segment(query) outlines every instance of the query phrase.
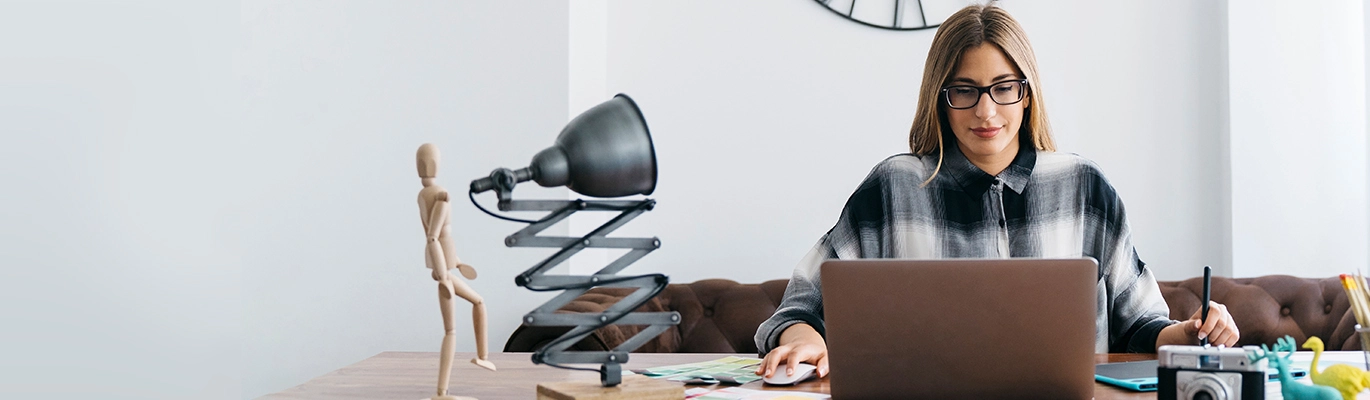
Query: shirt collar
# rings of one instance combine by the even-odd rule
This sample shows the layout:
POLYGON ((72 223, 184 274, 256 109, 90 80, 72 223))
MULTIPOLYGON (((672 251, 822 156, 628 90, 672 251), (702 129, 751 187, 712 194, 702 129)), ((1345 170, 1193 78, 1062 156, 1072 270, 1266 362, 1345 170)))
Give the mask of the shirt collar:
MULTIPOLYGON (((977 195, 981 194, 995 183, 996 177, 989 175, 969 161, 961 151, 954 137, 944 138, 945 149, 943 170, 951 176, 965 191, 977 195)), ((1028 182, 1036 162, 1036 152, 1035 147, 1027 143, 1020 143, 1018 152, 1010 165, 998 175, 998 179, 1003 181, 1008 188, 1021 195, 1028 182)))

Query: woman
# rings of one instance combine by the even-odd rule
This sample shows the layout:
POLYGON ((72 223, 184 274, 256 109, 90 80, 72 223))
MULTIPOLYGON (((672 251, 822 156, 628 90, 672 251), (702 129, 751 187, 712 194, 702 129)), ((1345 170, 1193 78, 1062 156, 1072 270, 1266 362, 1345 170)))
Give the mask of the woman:
POLYGON ((878 164, 849 199, 837 223, 798 265, 777 312, 759 327, 755 340, 765 359, 756 374, 771 376, 782 361, 792 371, 800 361, 816 365, 820 378, 828 373, 818 267, 824 259, 879 258, 1035 257, 1052 258, 1093 257, 1100 267, 1096 344, 1096 352, 1152 352, 1165 344, 1196 344, 1207 336, 1212 344, 1235 345, 1240 335, 1224 305, 1212 302, 1209 318, 1201 323, 1197 313, 1186 321, 1170 321, 1166 304, 1153 277, 1133 248, 1122 202, 1094 163, 1073 154, 1055 153, 1043 100, 1035 57, 1023 30, 1007 12, 993 5, 967 7, 948 18, 936 34, 928 56, 910 138, 911 154, 895 155, 878 164))

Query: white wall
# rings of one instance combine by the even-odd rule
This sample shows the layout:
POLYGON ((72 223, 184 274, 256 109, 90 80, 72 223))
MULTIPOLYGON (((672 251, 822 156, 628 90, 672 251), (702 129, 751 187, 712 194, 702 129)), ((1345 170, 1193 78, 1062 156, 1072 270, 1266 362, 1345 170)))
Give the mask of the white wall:
MULTIPOLYGON (((243 278, 244 344, 246 395, 254 396, 286 388, 383 351, 437 351, 443 334, 435 286, 423 262, 423 235, 415 198, 420 187, 413 156, 419 144, 432 141, 444 152, 438 181, 452 192, 452 227, 459 257, 477 267, 481 276, 470 285, 488 300, 490 349, 499 352, 521 316, 550 296, 515 287, 512 277, 551 252, 503 247, 502 238, 522 227, 480 214, 464 196, 468 183, 498 167, 522 168, 541 147, 549 144, 567 120, 567 5, 559 2, 533 4, 497 2, 293 2, 255 1, 243 5, 244 41, 236 58, 245 104, 240 135, 253 146, 244 150, 242 172, 253 177, 224 212, 222 245, 238 256, 243 278)), ((458 351, 474 350, 468 313, 459 310, 458 351)), ((540 190, 521 186, 516 195, 564 198, 567 190, 540 190)), ((456 365, 454 375, 473 373, 474 366, 463 362, 456 365)), ((481 198, 492 208, 492 195, 481 198)))
MULTIPOLYGON (((0 302, 5 328, 0 330, 0 397, 243 398, 280 390, 385 350, 434 351, 443 336, 434 286, 423 263, 414 153, 421 142, 438 143, 445 156, 439 182, 454 190, 453 223, 459 254, 482 273, 471 285, 489 300, 491 349, 500 350, 520 315, 547 298, 513 286, 512 277, 548 252, 506 249, 500 239, 520 226, 481 215, 460 196, 469 181, 499 166, 521 166, 533 155, 528 143, 547 143, 567 120, 567 12, 565 4, 515 4, 500 2, 141 2, 120 5, 90 2, 9 3, 0 10, 0 156, 4 240, 0 244, 0 302)), ((519 188, 519 194, 565 198, 566 191, 519 188)), ((458 329, 461 351, 473 350, 470 328, 458 329)))
POLYGON ((0 172, 0 326, 0 398, 240 398, 244 310, 239 304, 243 275, 237 249, 225 246, 224 208, 250 178, 239 175, 237 166, 262 157, 239 153, 238 88, 232 77, 234 43, 237 38, 237 6, 231 2, 144 1, 118 4, 100 1, 9 2, 0 8, 0 172))
POLYGON ((1304 2, 1248 1, 1229 3, 1230 53, 1232 233, 1235 276, 1255 276, 1278 273, 1321 278, 1365 269, 1367 258, 1367 170, 1364 10, 1360 1, 1304 2))
POLYGON ((1053 2, 1048 5, 1020 1, 1004 4, 1021 21, 1030 36, 1039 59, 1060 150, 1077 153, 1098 163, 1123 198, 1133 230, 1133 243, 1159 280, 1182 279, 1201 275, 1203 265, 1211 265, 1223 276, 1230 261, 1220 239, 1224 236, 1221 195, 1223 163, 1220 157, 1221 105, 1227 96, 1219 89, 1225 73, 1221 48, 1220 4, 1216 2, 1103 2, 1087 1, 1053 2))
POLYGON ((818 5, 804 2, 616 2, 609 5, 609 91, 628 93, 639 101, 653 133, 660 165, 657 209, 623 231, 662 237, 663 248, 631 267, 634 271, 666 271, 677 283, 721 276, 748 283, 787 277, 797 261, 833 224, 847 197, 876 162, 907 147, 908 116, 917 98, 914 91, 932 32, 907 33, 885 32, 842 20, 818 5))

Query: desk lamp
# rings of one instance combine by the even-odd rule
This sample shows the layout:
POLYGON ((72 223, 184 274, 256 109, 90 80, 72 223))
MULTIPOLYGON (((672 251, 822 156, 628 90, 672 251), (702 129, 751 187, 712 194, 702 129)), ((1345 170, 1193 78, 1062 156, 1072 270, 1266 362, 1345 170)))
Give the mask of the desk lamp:
POLYGON ((600 364, 600 387, 609 388, 622 383, 622 364, 627 362, 630 352, 681 321, 677 312, 631 312, 661 292, 670 281, 663 273, 621 277, 614 274, 661 246, 658 238, 610 238, 606 236, 655 206, 655 200, 512 200, 514 185, 531 180, 547 188, 564 186, 581 195, 604 198, 652 194, 656 185, 657 169, 653 145, 643 116, 633 100, 621 93, 574 118, 560 133, 554 145, 536 154, 528 167, 517 170, 498 168, 488 176, 471 182, 469 195, 474 205, 491 216, 529 225, 505 238, 504 242, 507 247, 560 248, 557 252, 515 277, 516 285, 535 291, 563 291, 558 295, 522 317, 523 326, 568 326, 573 328, 534 353, 531 362, 561 368, 594 371, 594 369, 569 367, 563 364, 600 364), (591 275, 548 276, 546 272, 586 248, 630 249, 625 254, 591 275), (638 288, 633 292, 600 313, 555 313, 560 308, 595 286, 638 288), (645 329, 612 350, 596 352, 565 351, 595 330, 610 325, 647 325, 645 329), (580 211, 619 212, 617 216, 581 237, 537 236, 540 232, 580 211), (489 211, 476 202, 475 195, 492 190, 496 193, 499 211, 543 211, 549 213, 537 220, 516 219, 489 211))

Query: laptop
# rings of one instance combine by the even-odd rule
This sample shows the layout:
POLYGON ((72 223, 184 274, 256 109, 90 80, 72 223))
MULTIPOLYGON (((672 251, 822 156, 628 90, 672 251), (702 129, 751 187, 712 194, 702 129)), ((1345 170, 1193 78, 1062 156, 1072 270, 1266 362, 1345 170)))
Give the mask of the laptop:
POLYGON ((1094 259, 1017 259, 896 260, 892 259, 830 260, 820 266, 827 343, 829 355, 831 395, 836 399, 997 398, 1088 399, 1094 395, 1095 306, 1098 266, 1094 259))

